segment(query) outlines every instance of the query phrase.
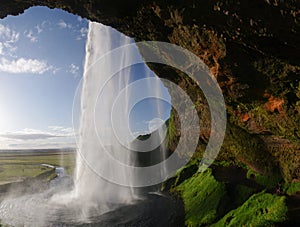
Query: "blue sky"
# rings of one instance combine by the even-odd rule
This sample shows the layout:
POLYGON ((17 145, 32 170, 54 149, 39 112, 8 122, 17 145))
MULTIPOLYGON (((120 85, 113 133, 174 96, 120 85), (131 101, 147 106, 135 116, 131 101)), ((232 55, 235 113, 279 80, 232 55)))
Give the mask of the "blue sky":
POLYGON ((16 149, 18 148, 45 147, 74 146, 74 139, 72 135, 72 107, 75 90, 82 76, 86 37, 88 29, 88 21, 60 10, 51 10, 45 7, 35 7, 27 10, 19 16, 9 16, 0 21, 0 135, 0 148, 16 149))
MULTIPOLYGON (((82 77, 85 54, 85 46, 88 29, 88 21, 77 16, 58 9, 51 10, 45 7, 32 7, 19 16, 8 16, 0 21, 0 149, 42 148, 75 147, 72 124, 72 106, 76 89, 82 77)), ((153 101, 147 101, 138 105, 131 115, 132 126, 134 131, 146 131, 149 123, 155 117, 155 111, 144 111, 153 105, 153 101)), ((170 107, 166 104, 161 104, 166 110, 165 119, 170 107)), ((136 74, 140 73, 140 68, 136 74)))

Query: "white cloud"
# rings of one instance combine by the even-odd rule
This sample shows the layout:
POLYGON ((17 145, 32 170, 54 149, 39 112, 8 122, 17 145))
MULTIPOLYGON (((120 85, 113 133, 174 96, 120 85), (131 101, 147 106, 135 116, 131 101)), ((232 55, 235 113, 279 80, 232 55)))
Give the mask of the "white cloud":
POLYGON ((165 122, 162 119, 158 118, 153 118, 152 120, 148 121, 147 120, 149 131, 152 132, 160 128, 164 125, 165 122))
POLYGON ((67 26, 67 25, 64 21, 60 21, 58 24, 59 27, 62 28, 66 28, 67 26))
POLYGON ((0 134, 0 137, 15 140, 40 140, 56 138, 63 137, 74 137, 74 133, 73 128, 67 128, 59 126, 50 126, 48 131, 44 131, 35 129, 26 128, 22 130, 13 132, 9 132, 2 134, 0 134))
POLYGON ((86 37, 88 32, 88 29, 84 27, 82 27, 79 31, 80 34, 77 36, 76 40, 81 40, 81 39, 86 37))
POLYGON ((72 25, 70 24, 68 24, 64 21, 62 20, 61 19, 57 25, 62 29, 68 28, 72 28, 72 25))
POLYGON ((19 33, 15 31, 10 29, 8 26, 3 26, 5 25, 0 24, 0 37, 1 39, 5 39, 6 41, 6 42, 10 43, 14 43, 18 41, 19 39, 19 35, 20 35, 19 33))
POLYGON ((0 61, 0 71, 4 72, 17 74, 22 73, 42 74, 49 70, 53 69, 53 67, 48 65, 47 62, 38 60, 36 59, 28 59, 20 58, 16 60, 11 60, 11 61, 3 57, 2 57, 0 61))
POLYGON ((28 39, 32 42, 37 42, 38 40, 38 35, 43 32, 44 29, 47 24, 47 21, 43 21, 42 24, 39 25, 39 24, 34 27, 34 28, 29 30, 28 32, 26 29, 24 33, 28 39))
POLYGON ((70 64, 67 72, 71 73, 72 74, 76 77, 79 76, 79 66, 74 65, 76 64, 71 64, 71 66, 70 64))
POLYGON ((54 75, 58 73, 57 72, 61 70, 61 68, 53 68, 53 71, 52 72, 54 75))
POLYGON ((44 20, 41 24, 42 29, 43 28, 46 28, 46 26, 50 26, 52 24, 48 21, 44 20))
POLYGON ((73 136, 74 134, 74 129, 71 127, 55 126, 49 126, 48 128, 54 133, 57 135, 62 136, 73 136))
POLYGON ((28 31, 30 32, 24 32, 27 33, 26 36, 31 42, 37 42, 38 41, 38 37, 34 35, 33 34, 32 30, 28 31))
POLYGON ((1 137, 10 139, 21 140, 33 140, 46 139, 55 137, 59 137, 59 135, 53 134, 49 132, 45 132, 40 130, 26 128, 20 131, 10 132, 4 134, 0 134, 1 137))
POLYGON ((48 127, 51 131, 60 132, 73 132, 73 128, 71 127, 57 126, 48 126, 48 127))
POLYGON ((44 30, 38 25, 34 27, 36 28, 38 34, 39 34, 44 30))
POLYGON ((14 45, 7 42, 3 42, 3 47, 4 45, 3 51, 3 55, 5 55, 13 57, 15 56, 14 53, 16 52, 17 48, 18 47, 14 45))
POLYGON ((76 146, 74 133, 72 128, 68 127, 56 126, 48 126, 49 130, 44 131, 35 129, 26 128, 22 130, 0 134, 0 149, 19 148, 23 149, 46 148, 59 148, 74 147, 76 146))
POLYGON ((65 127, 61 126, 48 126, 49 129, 55 131, 59 131, 65 127))
POLYGON ((9 27, 5 26, 1 24, 0 25, 0 37, 7 36, 10 34, 10 30, 9 27))
POLYGON ((20 140, 33 140, 46 139, 50 138, 57 137, 57 136, 49 134, 37 133, 32 134, 14 133, 9 133, 1 135, 0 136, 2 137, 11 139, 20 140))
POLYGON ((4 55, 4 49, 3 51, 4 47, 3 44, 4 43, 0 42, 0 55, 4 55))
POLYGON ((17 32, 11 29, 7 26, 0 24, 0 40, 1 44, 0 49, 0 54, 3 55, 7 54, 11 56, 13 55, 13 54, 17 49, 17 47, 15 45, 15 44, 19 39, 20 34, 17 32))

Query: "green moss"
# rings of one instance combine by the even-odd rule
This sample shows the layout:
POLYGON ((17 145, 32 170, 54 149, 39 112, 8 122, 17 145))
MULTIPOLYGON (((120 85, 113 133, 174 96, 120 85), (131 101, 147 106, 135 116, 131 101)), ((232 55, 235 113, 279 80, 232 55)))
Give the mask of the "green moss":
MULTIPOLYGON (((254 66, 257 70, 259 72, 266 77, 270 81, 270 85, 267 89, 268 93, 278 96, 284 96, 291 92, 296 94, 298 87, 298 83, 297 76, 300 70, 300 67, 296 65, 291 65, 290 63, 274 58, 264 58, 263 60, 255 61, 254 66)), ((294 101, 293 99, 289 102, 294 101)))
POLYGON ((233 166, 238 167, 245 169, 248 169, 249 167, 243 163, 238 161, 239 160, 236 160, 231 157, 229 158, 231 159, 225 160, 219 160, 218 158, 212 163, 217 166, 229 167, 233 166))
POLYGON ((199 160, 197 159, 193 159, 187 164, 178 170, 177 169, 176 175, 166 181, 162 183, 161 189, 162 191, 169 190, 173 190, 176 186, 180 184, 187 179, 191 177, 198 171, 199 167, 199 160))
POLYGON ((286 218, 287 208, 285 204, 285 196, 279 196, 270 194, 268 193, 262 192, 252 196, 241 206, 236 209, 231 211, 215 224, 212 226, 269 226, 275 223, 283 222, 286 218))
POLYGON ((235 125, 228 123, 225 137, 223 145, 218 159, 221 160, 231 159, 233 160, 237 159, 237 161, 242 163, 248 166, 254 170, 261 173, 268 174, 272 174, 276 165, 274 159, 269 152, 265 149, 263 141, 256 135, 250 134, 244 129, 235 125))
POLYGON ((218 161, 220 160, 216 160, 214 163, 214 165, 222 166, 227 167, 232 166, 233 162, 232 161, 222 160, 218 161))
POLYGON ((300 183, 298 180, 297 182, 293 182, 289 184, 287 184, 284 186, 284 190, 288 195, 292 195, 300 191, 300 183))
POLYGON ((272 57, 267 57, 263 59, 259 59, 253 64, 258 73, 268 81, 269 86, 266 87, 264 91, 264 97, 258 100, 255 100, 246 105, 239 104, 243 110, 243 112, 248 114, 255 127, 276 136, 277 141, 266 141, 267 148, 272 155, 279 163, 282 174, 286 182, 290 182, 294 179, 300 179, 300 173, 299 143, 300 133, 300 84, 298 78, 300 70, 300 66, 291 64, 291 62, 277 59, 272 57), (273 106, 274 110, 267 108, 266 104, 273 106), (280 104, 276 103, 276 99, 280 104))
POLYGON ((168 121, 168 129, 167 133, 168 143, 168 148, 173 149, 176 147, 177 135, 177 131, 175 123, 175 116, 174 109, 172 109, 170 113, 170 117, 168 121))
POLYGON ((211 224, 218 216, 217 211, 220 202, 222 198, 226 193, 224 184, 216 181, 214 177, 212 176, 211 169, 209 169, 204 172, 200 173, 196 173, 193 177, 186 180, 174 189, 179 192, 184 202, 185 210, 186 214, 185 218, 185 222, 187 226, 195 226, 211 224))
MULTIPOLYGON (((268 156, 264 157, 263 156, 263 160, 268 160, 270 155, 272 155, 272 159, 276 161, 279 165, 279 168, 283 177, 286 182, 290 182, 294 179, 299 179, 300 175, 300 156, 299 149, 300 145, 296 135, 299 130, 300 122, 299 114, 295 114, 292 110, 287 110, 286 114, 275 113, 271 113, 266 110, 263 105, 256 104, 258 105, 256 106, 253 105, 251 110, 249 110, 249 113, 254 120, 258 127, 266 130, 271 132, 275 135, 271 138, 265 138, 265 144, 264 149, 268 151, 268 156)), ((253 147, 253 151, 256 149, 253 147)))
POLYGON ((266 110, 264 104, 258 103, 253 103, 249 108, 249 113, 255 121, 258 126, 264 129, 272 132, 273 134, 289 139, 297 140, 299 137, 297 133, 300 131, 300 121, 299 114, 294 112, 297 107, 293 106, 288 107, 282 106, 283 109, 281 113, 275 112, 270 112, 266 110))
POLYGON ((263 175, 252 170, 253 169, 248 169, 247 174, 247 178, 250 179, 254 177, 254 180, 259 184, 263 186, 267 189, 272 189, 276 187, 278 183, 282 181, 282 176, 281 178, 280 174, 267 175, 263 175))

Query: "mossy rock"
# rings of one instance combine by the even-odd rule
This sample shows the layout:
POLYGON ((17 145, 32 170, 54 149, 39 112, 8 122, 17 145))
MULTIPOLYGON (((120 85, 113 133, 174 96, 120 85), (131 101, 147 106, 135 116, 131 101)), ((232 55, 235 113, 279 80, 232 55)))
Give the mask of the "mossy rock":
POLYGON ((276 223, 279 223, 285 221, 288 210, 285 203, 285 197, 283 196, 273 195, 265 192, 261 192, 252 196, 241 206, 236 209, 231 211, 215 224, 211 226, 224 226, 270 226, 276 223))
POLYGON ((300 192, 300 181, 296 181, 296 182, 289 183, 284 185, 284 191, 287 193, 285 194, 292 195, 293 195, 299 192, 300 192))
POLYGON ((273 189, 283 180, 280 174, 266 175, 261 174, 250 169, 248 169, 247 173, 247 177, 248 179, 252 179, 260 185, 261 185, 265 188, 269 190, 271 190, 273 189))
POLYGON ((188 226, 193 226, 208 225, 212 223, 218 216, 218 208, 221 201, 226 192, 224 183, 217 182, 213 176, 211 169, 207 169, 206 171, 201 173, 197 173, 190 178, 186 180, 176 187, 177 188, 172 189, 180 194, 184 202, 186 216, 185 217, 185 224, 188 226))

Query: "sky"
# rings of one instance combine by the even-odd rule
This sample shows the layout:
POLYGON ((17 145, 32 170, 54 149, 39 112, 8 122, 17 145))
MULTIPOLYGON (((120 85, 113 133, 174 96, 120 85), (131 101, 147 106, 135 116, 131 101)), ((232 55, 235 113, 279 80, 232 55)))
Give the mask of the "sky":
MULTIPOLYGON (((50 9, 46 7, 32 7, 19 16, 9 16, 0 20, 0 149, 61 148, 76 146, 72 121, 72 109, 75 93, 83 74, 83 68, 85 56, 85 47, 88 29, 88 21, 80 17, 58 9, 50 9)), ((154 101, 146 101, 138 104, 131 114, 132 129, 137 132, 146 132, 149 125, 153 126, 156 118, 154 113, 145 110, 145 106, 151 107, 154 101)), ((171 107, 166 104, 162 104, 166 109, 165 119, 167 117, 171 107)))
POLYGON ((72 121, 72 107, 75 90, 81 78, 85 53, 85 45, 88 28, 88 21, 60 10, 51 10, 45 7, 34 7, 25 11, 25 13, 18 16, 9 16, 4 19, 0 20, 0 149, 39 148, 74 147, 75 142, 73 134, 72 121))

